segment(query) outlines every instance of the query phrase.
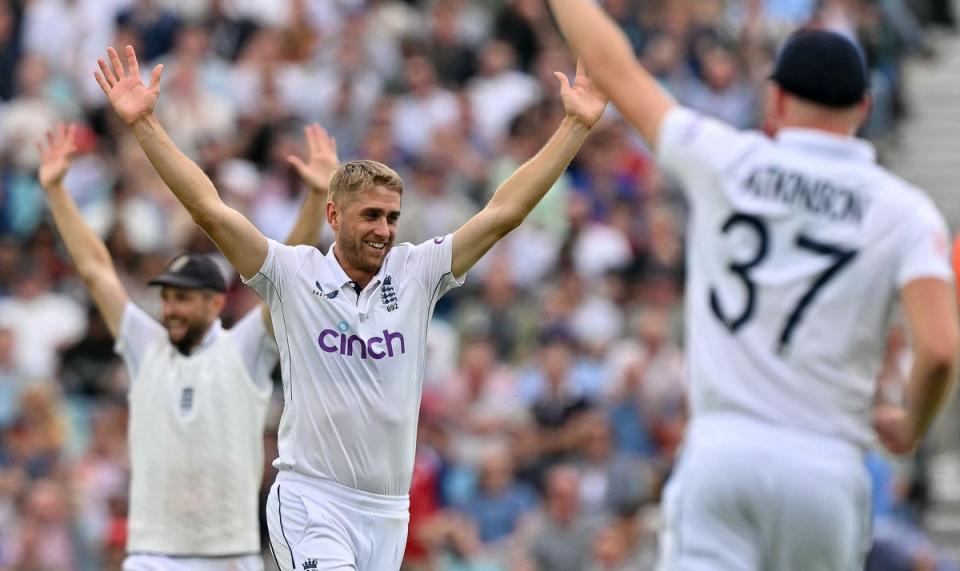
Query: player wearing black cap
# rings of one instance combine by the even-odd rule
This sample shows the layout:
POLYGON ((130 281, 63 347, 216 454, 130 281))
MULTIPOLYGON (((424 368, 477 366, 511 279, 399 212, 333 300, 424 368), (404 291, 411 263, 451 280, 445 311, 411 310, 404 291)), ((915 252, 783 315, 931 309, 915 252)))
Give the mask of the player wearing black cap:
POLYGON ((878 438, 893 453, 910 452, 921 439, 950 391, 957 362, 958 331, 945 221, 925 194, 877 165, 872 145, 853 136, 869 112, 868 77, 859 49, 842 34, 805 29, 791 36, 779 54, 766 97, 765 134, 741 131, 676 104, 636 60, 625 36, 592 0, 549 0, 561 30, 596 82, 651 147, 663 169, 685 189, 692 210, 687 237, 686 329, 689 420, 683 450, 664 495, 665 532, 662 536, 661 568, 669 570, 724 570, 833 571, 861 569, 870 540, 870 490, 863 463, 864 452, 878 438), (914 343, 914 362, 905 403, 874 408, 876 381, 893 304, 901 300, 914 343))
POLYGON ((785 92, 820 106, 837 110, 864 105, 868 86, 868 80, 863 57, 856 46, 847 38, 837 33, 818 29, 801 29, 794 33, 780 50, 771 79, 785 92))
MULTIPOLYGON (((263 427, 272 387, 270 374, 278 359, 265 308, 251 311, 228 330, 222 329, 219 319, 228 286, 223 272, 209 256, 187 253, 176 256, 150 285, 159 286, 162 299, 162 326, 129 300, 104 243, 86 224, 62 182, 76 148, 74 127, 59 126, 40 147, 42 159, 39 175, 56 226, 81 278, 86 284, 124 360, 131 384, 128 396, 130 419, 128 436, 131 459, 129 530, 124 570, 220 570, 257 571, 262 569, 257 511, 259 489, 263 471, 263 427)), ((292 156, 291 161, 311 188, 287 243, 312 244, 318 241, 330 175, 337 165, 335 143, 316 125, 306 129, 311 161, 307 164, 292 156)))

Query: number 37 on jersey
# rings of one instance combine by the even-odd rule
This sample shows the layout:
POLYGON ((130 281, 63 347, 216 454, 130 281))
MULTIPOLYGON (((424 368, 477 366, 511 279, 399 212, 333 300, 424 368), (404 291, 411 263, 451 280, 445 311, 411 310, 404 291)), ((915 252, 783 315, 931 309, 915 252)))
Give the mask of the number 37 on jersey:
MULTIPOLYGON (((756 277, 771 260, 771 231, 769 223, 762 217, 743 213, 734 213, 721 224, 720 231, 725 239, 736 232, 749 236, 749 251, 741 253, 725 266, 730 278, 722 290, 720 284, 709 284, 709 305, 712 314, 731 334, 735 334, 757 317, 757 307, 763 295, 776 295, 770 291, 762 291, 756 277), (727 291, 735 286, 741 292, 727 291)), ((787 238, 793 251, 791 257, 802 255, 818 257, 826 264, 822 270, 808 278, 808 284, 799 297, 788 306, 777 327, 776 338, 772 340, 772 347, 778 354, 785 354, 801 329, 805 318, 824 290, 830 286, 857 257, 857 250, 838 244, 828 243, 812 238, 801 231, 787 238)))

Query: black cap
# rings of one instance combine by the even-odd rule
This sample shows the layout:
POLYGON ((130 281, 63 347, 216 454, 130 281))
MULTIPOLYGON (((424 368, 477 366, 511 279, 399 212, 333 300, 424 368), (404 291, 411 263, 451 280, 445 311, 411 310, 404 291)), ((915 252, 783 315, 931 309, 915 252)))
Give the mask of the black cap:
POLYGON ((152 286, 156 285, 195 289, 209 289, 224 293, 227 288, 225 277, 217 264, 208 256, 197 254, 185 253, 177 256, 170 262, 162 274, 147 284, 152 286))
POLYGON ((867 92, 868 78, 864 60, 858 47, 848 38, 838 33, 817 29, 803 29, 796 32, 789 38, 778 56, 771 79, 787 92, 820 105, 836 108, 849 107, 859 102, 867 92))

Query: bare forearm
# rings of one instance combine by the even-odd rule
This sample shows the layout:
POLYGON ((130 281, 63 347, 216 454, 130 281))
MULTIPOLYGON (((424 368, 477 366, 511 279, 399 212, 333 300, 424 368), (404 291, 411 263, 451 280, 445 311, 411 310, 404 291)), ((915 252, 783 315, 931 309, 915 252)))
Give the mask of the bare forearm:
POLYGON ((112 262, 105 244, 86 223, 73 200, 63 186, 59 184, 46 190, 50 210, 56 227, 60 234, 78 273, 85 279, 98 269, 112 267, 112 262))
POLYGON ((452 268, 454 276, 462 276, 500 239, 520 224, 539 201, 550 189, 579 150, 589 133, 589 128, 580 121, 566 118, 548 142, 534 157, 522 166, 498 188, 486 207, 454 233, 452 268))
POLYGON ((519 224, 539 202, 555 183, 579 151, 589 134, 589 128, 581 122, 570 118, 565 118, 557 130, 543 148, 532 158, 523 165, 497 189, 490 202, 490 207, 501 208, 519 224))
POLYGON ((907 408, 915 443, 919 443, 948 399, 955 383, 956 372, 956 360, 931 357, 921 350, 916 353, 909 383, 907 408))
POLYGON ((594 0, 548 0, 558 25, 570 47, 590 72, 591 78, 603 89, 605 80, 610 81, 609 76, 614 69, 635 59, 628 40, 622 31, 594 0))
POLYGON ((626 36, 616 23, 592 0, 549 0, 558 24, 569 45, 589 72, 591 78, 612 101, 652 148, 656 145, 662 118, 677 104, 660 86, 656 79, 640 65, 626 36))
POLYGON ((141 147, 155 169, 168 187, 189 212, 193 219, 207 234, 242 276, 250 277, 258 271, 266 257, 268 246, 266 238, 240 213, 228 207, 222 202, 214 185, 202 170, 176 147, 152 113, 132 124, 133 131, 141 147))
POLYGON ((156 117, 152 114, 132 124, 131 128, 146 156, 166 184, 195 220, 199 222, 203 220, 210 214, 209 210, 211 206, 221 201, 215 187, 203 170, 179 150, 162 127, 156 117))
POLYGON ((316 245, 319 240, 325 218, 325 213, 327 194, 327 190, 311 188, 308 192, 301 207, 296 221, 285 241, 287 245, 316 245))

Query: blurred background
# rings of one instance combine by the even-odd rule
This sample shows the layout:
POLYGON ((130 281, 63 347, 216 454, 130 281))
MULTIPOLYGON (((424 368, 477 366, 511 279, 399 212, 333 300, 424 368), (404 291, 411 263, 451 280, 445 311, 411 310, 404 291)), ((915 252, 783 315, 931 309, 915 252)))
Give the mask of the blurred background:
MULTIPOLYGON (((156 315, 160 294, 144 285, 179 251, 216 252, 153 171, 126 130, 108 110, 91 74, 106 46, 133 44, 144 62, 166 64, 158 114, 177 144, 204 167, 226 199, 272 238, 284 239, 305 192, 284 157, 305 151, 301 128, 317 121, 337 138, 341 159, 372 158, 396 167, 407 183, 399 239, 416 242, 452 231, 481 208, 500 182, 542 145, 563 117, 553 70, 573 71, 574 63, 540 0, 0 0, 0 571, 118 569, 123 557, 128 478, 126 376, 109 337, 52 227, 35 175, 39 159, 34 144, 59 119, 81 123, 81 150, 65 182, 89 223, 104 237, 133 301, 156 315)), ((681 192, 663 176, 636 135, 612 111, 528 222, 497 246, 438 307, 429 338, 429 356, 411 501, 411 525, 404 569, 430 571, 585 571, 650 569, 655 558, 659 492, 671 468, 685 425, 682 303, 685 208, 681 192)), ((807 23, 839 30, 859 40, 871 71, 875 108, 861 135, 877 143, 882 161, 932 193, 955 228, 960 218, 960 42, 950 0, 605 0, 606 8, 625 30, 641 60, 681 102, 743 128, 760 127, 764 83, 778 46, 790 31, 807 23)), ((915 460, 893 462, 877 452, 867 462, 874 481, 875 541, 868 570, 957 570, 951 552, 960 552, 960 427, 953 410, 915 460)), ((877 401, 898 402, 910 360, 908 339, 894 326, 877 401)), ((237 279, 223 320, 228 325, 258 301, 237 279)), ((278 389, 266 437, 268 461, 273 459, 282 398, 278 389)), ((265 465, 264 498, 275 472, 265 465)))

